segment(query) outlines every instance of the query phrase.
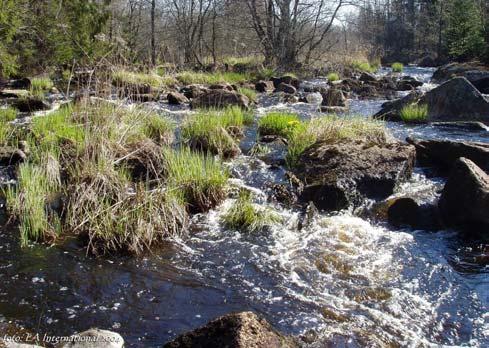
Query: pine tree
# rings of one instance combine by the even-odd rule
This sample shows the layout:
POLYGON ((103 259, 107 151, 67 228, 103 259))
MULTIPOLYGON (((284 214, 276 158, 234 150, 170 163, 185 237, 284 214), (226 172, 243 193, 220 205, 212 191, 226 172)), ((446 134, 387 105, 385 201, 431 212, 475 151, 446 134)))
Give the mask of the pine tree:
POLYGON ((449 54, 454 58, 464 60, 482 56, 484 52, 485 46, 483 31, 482 17, 476 0, 452 0, 449 8, 448 17, 448 26, 446 32, 447 45, 449 54))

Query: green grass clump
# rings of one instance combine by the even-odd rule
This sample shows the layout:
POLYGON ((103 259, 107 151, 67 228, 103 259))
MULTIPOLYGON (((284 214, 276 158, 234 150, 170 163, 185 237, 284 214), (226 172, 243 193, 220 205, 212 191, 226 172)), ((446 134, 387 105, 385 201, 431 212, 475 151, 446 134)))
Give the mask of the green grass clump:
POLYGON ((173 188, 179 193, 191 212, 205 212, 222 202, 225 197, 225 187, 229 175, 223 166, 221 162, 208 155, 192 152, 188 147, 183 147, 176 151, 169 149, 164 150, 165 167, 167 172, 167 180, 168 186, 173 188))
POLYGON ((133 72, 125 70, 115 70, 112 75, 113 84, 119 86, 123 86, 129 84, 138 85, 142 84, 146 84, 150 86, 155 88, 159 88, 168 86, 175 85, 177 82, 173 76, 168 75, 160 76, 156 73, 143 73, 133 72))
POLYGON ((188 221, 185 207, 180 199, 160 181, 148 191, 147 183, 134 184, 130 181, 130 177, 123 169, 116 167, 110 157, 106 158, 102 156, 95 160, 80 162, 74 167, 70 173, 72 183, 68 187, 70 198, 66 215, 66 227, 80 235, 85 236, 88 241, 88 249, 96 254, 117 251, 123 251, 133 254, 137 254, 171 237, 182 235, 188 221))
POLYGON ((182 83, 187 85, 194 84, 212 84, 225 83, 234 84, 246 82, 251 79, 251 75, 247 73, 227 72, 219 72, 209 73, 188 71, 184 71, 176 75, 176 79, 182 83))
POLYGON ((351 63, 351 64, 354 69, 363 72, 373 73, 379 68, 377 68, 374 66, 373 66, 368 62, 355 61, 351 63))
POLYGON ((54 197, 60 186, 59 171, 57 160, 51 157, 46 157, 42 165, 37 165, 29 163, 24 163, 19 166, 18 173, 18 190, 13 187, 9 187, 6 192, 7 206, 10 212, 18 218, 21 239, 21 243, 24 247, 29 240, 36 241, 46 241, 50 239, 54 239, 59 233, 60 229, 60 221, 58 216, 49 208, 49 199, 54 197))
POLYGON ((252 102, 256 102, 257 100, 257 92, 253 89, 241 87, 242 88, 238 88, 238 92, 244 95, 252 102))
POLYGON ((12 121, 16 119, 17 115, 17 110, 14 108, 9 107, 5 108, 1 108, 0 111, 0 122, 3 123, 12 121))
POLYGON ((401 73, 403 71, 404 67, 404 65, 403 64, 399 62, 396 62, 391 65, 391 67, 393 72, 401 73))
POLYGON ((330 72, 327 76, 328 81, 332 82, 337 81, 340 79, 339 75, 337 73, 333 72, 331 74, 330 72))
POLYGON ((427 120, 428 114, 428 107, 427 105, 423 105, 411 104, 401 109, 400 114, 401 120, 408 123, 415 123, 424 122, 427 120))
POLYGON ((35 95, 36 96, 43 96, 45 92, 49 91, 54 85, 51 79, 47 77, 37 77, 31 79, 31 94, 35 95))
POLYGON ((271 210, 258 207, 252 202, 252 196, 250 192, 246 190, 240 190, 239 196, 231 207, 226 212, 222 217, 222 221, 226 228, 238 230, 242 230, 248 232, 254 232, 262 230, 267 226, 280 222, 281 218, 271 210))
POLYGON ((258 130, 261 135, 275 135, 279 136, 288 137, 294 129, 300 122, 299 116, 297 114, 284 112, 272 112, 260 118, 258 125, 258 130))
POLYGON ((173 136, 173 126, 159 115, 137 108, 130 109, 105 103, 93 105, 79 105, 60 109, 46 116, 33 118, 27 136, 31 153, 27 161, 19 169, 19 182, 17 187, 7 189, 8 210, 18 221, 24 245, 28 240, 41 241, 51 241, 61 234, 73 234, 87 237, 89 250, 96 253, 119 251, 137 253, 166 238, 183 233, 187 220, 186 209, 181 198, 167 187, 164 177, 163 149, 167 149, 167 137, 173 136), (63 197, 62 210, 52 208, 53 202, 60 202, 54 197, 63 197))
POLYGON ((243 110, 238 107, 230 107, 223 110, 201 110, 190 118, 182 127, 181 132, 183 140, 195 149, 221 156, 227 158, 235 156, 239 151, 234 137, 239 136, 242 132, 243 127, 252 123, 253 119, 252 114, 243 110))
POLYGON ((361 116, 343 117, 339 117, 335 115, 330 115, 321 118, 302 123, 295 128, 288 138, 288 152, 286 158, 286 162, 289 168, 293 168, 296 164, 301 154, 309 147, 317 142, 332 144, 348 139, 356 140, 363 139, 373 143, 383 143, 387 140, 387 136, 383 122, 361 116))

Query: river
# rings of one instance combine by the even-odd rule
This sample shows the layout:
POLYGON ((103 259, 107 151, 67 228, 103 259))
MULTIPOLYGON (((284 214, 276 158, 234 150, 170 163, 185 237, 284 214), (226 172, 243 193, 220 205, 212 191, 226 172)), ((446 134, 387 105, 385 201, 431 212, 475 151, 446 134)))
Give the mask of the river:
MULTIPOLYGON (((426 347, 439 345, 489 347, 489 241, 463 239, 454 231, 427 232, 393 228, 385 224, 371 222, 346 211, 331 215, 322 214, 309 226, 300 230, 296 229, 299 212, 274 206, 284 221, 261 233, 247 234, 223 229, 218 217, 233 200, 228 198, 218 209, 194 218, 190 236, 139 258, 114 257, 96 258, 87 255, 74 240, 58 246, 48 247, 34 244, 27 248, 20 248, 16 231, 4 228, 0 235, 0 320, 14 321, 32 331, 57 335, 65 335, 96 327, 120 332, 129 347, 158 347, 180 333, 200 326, 217 316, 234 311, 253 310, 264 316, 278 329, 287 334, 304 335, 312 347, 394 347, 401 346, 426 347)), ((266 183, 283 180, 283 171, 271 169, 257 158, 242 155, 229 163, 234 183, 252 188, 257 194, 257 201, 266 206, 266 183)), ((388 123, 393 136, 403 139, 408 135, 427 138, 462 139, 489 142, 488 130, 474 133, 425 125, 410 126, 388 123)), ((403 185, 396 194, 407 192, 425 201, 436 200, 444 180, 427 176, 418 167, 413 179, 403 185)), ((266 97, 256 111, 257 118, 274 108, 286 108, 299 112, 302 117, 320 117, 309 104, 284 105, 266 97)), ((351 113, 369 115, 379 110, 382 100, 351 100, 351 113)), ((433 70, 410 67, 405 69, 405 74, 415 76, 427 83, 423 88, 431 88, 429 81, 433 70)), ((160 104, 160 111, 181 119, 181 113, 160 104)), ((244 148, 257 131, 252 127, 243 143, 244 148)), ((320 85, 321 80, 309 81, 320 85)))

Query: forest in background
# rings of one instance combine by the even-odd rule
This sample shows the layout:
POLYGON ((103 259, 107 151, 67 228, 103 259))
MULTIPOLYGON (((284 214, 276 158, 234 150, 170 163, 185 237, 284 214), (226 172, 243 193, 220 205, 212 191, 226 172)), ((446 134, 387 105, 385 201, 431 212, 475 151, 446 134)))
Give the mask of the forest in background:
POLYGON ((474 60, 489 60, 489 2, 480 0, 223 0, 0 0, 0 60, 1 72, 4 77, 45 72, 54 67, 65 69, 75 66, 93 66, 99 64, 109 64, 151 66, 164 65, 199 69, 221 65, 233 59, 258 60, 267 66, 293 68, 303 65, 319 66, 328 60, 358 57, 373 60, 413 62, 424 57, 430 57, 436 62, 474 60))

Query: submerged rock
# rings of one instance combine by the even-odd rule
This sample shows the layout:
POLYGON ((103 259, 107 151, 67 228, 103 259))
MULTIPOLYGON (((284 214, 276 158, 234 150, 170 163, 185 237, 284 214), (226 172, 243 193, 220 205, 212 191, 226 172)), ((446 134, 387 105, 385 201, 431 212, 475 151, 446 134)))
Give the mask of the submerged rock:
POLYGON ((415 146, 416 150, 417 158, 421 165, 426 166, 434 166, 444 171, 450 170, 457 159, 464 157, 472 161, 484 170, 489 171, 489 144, 485 143, 444 140, 418 140, 411 138, 407 138, 406 141, 415 146))
POLYGON ((431 125, 436 127, 456 129, 469 132, 488 131, 489 131, 489 127, 482 123, 483 122, 471 121, 458 121, 454 122, 433 122, 431 125))
POLYGON ((460 158, 455 163, 443 190, 438 205, 444 222, 450 226, 468 226, 479 225, 489 227, 489 176, 471 160, 464 158, 460 158))
POLYGON ((216 89, 214 90, 210 90, 204 91, 199 95, 193 99, 191 104, 192 108, 210 108, 214 107, 221 108, 234 105, 246 109, 249 107, 249 99, 245 96, 241 94, 234 91, 230 91, 222 89, 216 89))
POLYGON ((409 227, 414 229, 431 230, 438 230, 440 226, 436 207, 428 204, 424 205, 420 205, 413 199, 409 197, 401 197, 403 198, 398 198, 393 201, 388 203, 387 216, 388 222, 395 227, 409 227))
POLYGON ((391 143, 380 145, 368 143, 364 141, 349 142, 345 141, 335 144, 316 144, 307 149, 300 157, 294 172, 305 185, 300 196, 301 201, 306 202, 313 201, 319 210, 330 211, 340 210, 352 206, 358 206, 365 197, 375 199, 384 199, 393 193, 398 183, 407 179, 411 176, 415 158, 415 150, 413 146, 397 143, 391 143))
POLYGON ((202 327, 181 335, 172 341, 165 344, 164 348, 194 348, 198 347, 227 348, 257 348, 261 347, 272 348, 287 348, 298 347, 298 344, 291 338, 285 336, 275 330, 269 323, 252 312, 242 312, 225 315, 214 320, 202 327))

